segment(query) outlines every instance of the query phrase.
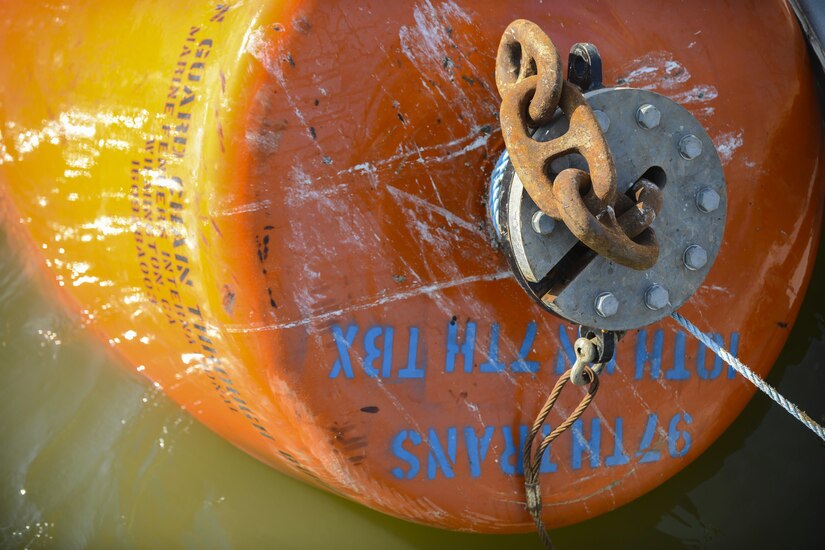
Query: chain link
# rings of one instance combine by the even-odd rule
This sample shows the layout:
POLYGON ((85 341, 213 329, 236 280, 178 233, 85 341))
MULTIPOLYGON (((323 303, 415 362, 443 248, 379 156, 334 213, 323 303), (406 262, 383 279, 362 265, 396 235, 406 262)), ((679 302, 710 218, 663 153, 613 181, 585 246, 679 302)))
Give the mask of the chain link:
POLYGON ((563 222, 578 239, 594 251, 622 265, 641 270, 651 268, 658 259, 659 247, 650 225, 657 213, 662 200, 658 188, 652 184, 636 191, 645 197, 634 202, 618 192, 616 170, 606 141, 594 113, 577 87, 563 80, 560 57, 550 38, 533 22, 517 19, 506 28, 499 46, 496 64, 496 83, 502 99, 500 117, 503 137, 512 163, 527 192, 539 208, 548 215, 563 222), (562 136, 543 142, 532 139, 532 130, 551 121, 558 107, 567 118, 570 128, 562 136), (590 173, 571 168, 564 170, 552 182, 549 175, 550 161, 577 152, 586 160, 590 173))

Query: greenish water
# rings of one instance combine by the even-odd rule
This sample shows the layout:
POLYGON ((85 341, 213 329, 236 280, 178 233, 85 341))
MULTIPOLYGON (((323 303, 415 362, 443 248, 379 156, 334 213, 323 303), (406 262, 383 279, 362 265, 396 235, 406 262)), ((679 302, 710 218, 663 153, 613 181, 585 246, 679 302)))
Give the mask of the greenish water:
MULTIPOLYGON (((40 281, 23 273, 20 255, 9 248, 6 235, 0 234, 0 442, 0 547, 108 548, 454 548, 539 548, 536 535, 484 536, 453 533, 402 522, 304 485, 260 464, 201 426, 145 381, 122 369, 100 344, 69 315, 51 302, 40 281)), ((558 548, 688 547, 711 548, 825 548, 825 445, 763 396, 756 396, 737 421, 702 457, 655 491, 608 515, 552 533, 558 548)), ((825 254, 822 249, 808 296, 785 350, 768 379, 821 422, 825 416, 825 288, 825 254)))

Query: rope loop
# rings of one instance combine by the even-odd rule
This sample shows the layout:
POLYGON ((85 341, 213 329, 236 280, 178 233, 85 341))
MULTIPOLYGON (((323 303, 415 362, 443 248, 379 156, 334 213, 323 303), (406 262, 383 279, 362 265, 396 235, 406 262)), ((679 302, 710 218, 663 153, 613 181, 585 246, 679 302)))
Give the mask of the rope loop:
POLYGON ((597 372, 585 363, 577 360, 576 365, 582 364, 581 375, 588 385, 587 392, 573 411, 563 422, 542 439, 536 449, 534 443, 546 420, 565 386, 571 379, 573 369, 567 371, 559 378, 540 411, 524 443, 522 463, 525 479, 526 506, 536 525, 541 539, 546 549, 552 549, 553 545, 541 517, 542 504, 540 484, 538 480, 542 457, 553 440, 569 429, 582 415, 589 406, 598 390, 599 384, 599 378, 597 372))

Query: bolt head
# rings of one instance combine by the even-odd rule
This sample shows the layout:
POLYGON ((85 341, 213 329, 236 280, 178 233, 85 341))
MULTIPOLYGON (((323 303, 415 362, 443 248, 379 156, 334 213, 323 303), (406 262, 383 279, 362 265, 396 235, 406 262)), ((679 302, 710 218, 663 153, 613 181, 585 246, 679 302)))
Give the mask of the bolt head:
POLYGON ((602 131, 603 132, 607 132, 610 126, 610 119, 608 115, 604 111, 598 110, 594 110, 593 112, 596 119, 602 131))
POLYGON ((707 263, 708 259, 707 252, 703 247, 694 244, 687 247, 683 255, 684 266, 685 265, 687 269, 694 271, 703 268, 707 263))
POLYGON ((652 310, 659 310, 665 308, 669 303, 669 293, 665 288, 657 284, 653 284, 646 290, 644 298, 646 307, 652 310))
POLYGON ((639 125, 640 126, 645 129, 652 129, 658 126, 661 120, 661 113, 656 107, 650 104, 644 104, 636 111, 636 120, 639 125))
POLYGON ((594 302, 594 306, 597 314, 604 318, 611 317, 617 313, 619 305, 617 298, 611 292, 604 292, 597 296, 594 302))
POLYGON ((694 135, 690 134, 681 138, 679 142, 679 152, 682 157, 687 160, 692 160, 700 156, 702 152, 703 145, 700 139, 694 135))
POLYGON ((699 190, 696 195, 696 205, 699 210, 703 212, 708 213, 715 211, 719 206, 721 201, 721 197, 713 188, 706 187, 699 190))
POLYGON ((540 235, 548 235, 555 229, 555 220, 541 211, 538 211, 533 214, 531 221, 531 225, 534 232, 540 235))

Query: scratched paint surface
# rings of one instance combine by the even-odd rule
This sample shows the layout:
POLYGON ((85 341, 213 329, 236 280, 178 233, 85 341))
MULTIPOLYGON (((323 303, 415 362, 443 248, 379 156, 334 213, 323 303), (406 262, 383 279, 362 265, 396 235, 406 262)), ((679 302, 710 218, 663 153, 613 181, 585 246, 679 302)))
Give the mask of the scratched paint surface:
MULTIPOLYGON (((540 23, 563 50, 584 36, 598 44, 606 61, 605 82, 657 90, 684 104, 706 125, 726 168, 731 216, 719 262, 685 312, 763 373, 771 367, 801 302, 819 232, 821 129, 809 123, 818 113, 804 48, 788 11, 774 5, 771 23, 737 6, 687 9, 641 40, 628 18, 633 1, 608 12, 579 4, 548 9, 530 2, 509 6, 422 1, 405 3, 220 4, 191 9, 136 4, 137 22, 122 8, 17 8, 8 20, 31 18, 50 28, 49 39, 19 54, 3 71, 2 177, 7 221, 34 248, 85 324, 99 333, 131 365, 210 428, 256 457, 316 485, 399 517, 454 529, 506 532, 530 528, 520 491, 520 443, 548 385, 571 363, 574 331, 541 311, 518 289, 493 241, 484 209, 486 180, 502 147, 492 77, 495 46, 503 27, 517 15, 540 23), (73 58, 64 55, 76 24, 90 31, 73 58), (121 67, 102 92, 97 68, 115 66, 121 67), (766 72, 775 76, 758 90, 741 86, 766 72), (739 35, 720 22, 734 18, 744 23, 739 35), (734 37, 749 47, 719 48, 734 37), (46 81, 23 79, 29 66, 46 81)), ((593 517, 627 502, 658 485, 700 455, 744 407, 752 389, 670 323, 626 335, 593 409, 549 453, 542 467, 553 489, 545 497, 549 523, 561 525, 593 517)), ((30 27, 6 24, 5 45, 30 44, 37 37, 30 27)), ((577 396, 564 395, 552 424, 573 407, 577 396)))
MULTIPOLYGON (((0 403, 0 435, 4 443, 0 459, 0 548, 149 547, 245 548, 250 547, 333 548, 538 548, 536 535, 471 535, 420 526, 386 516, 283 476, 248 456, 202 426, 144 378, 124 370, 72 316, 56 306, 42 275, 26 271, 20 254, 0 230, 0 386, 13 389, 0 403)), ((728 431, 690 466, 652 492, 615 511, 577 525, 552 531, 558 548, 785 547, 820 549, 825 543, 820 520, 825 511, 825 446, 765 398, 756 395, 728 431)), ((812 284, 784 351, 767 379, 817 419, 825 417, 821 389, 825 384, 825 288, 812 284)), ((814 280, 825 278, 825 250, 820 246, 814 280)))

